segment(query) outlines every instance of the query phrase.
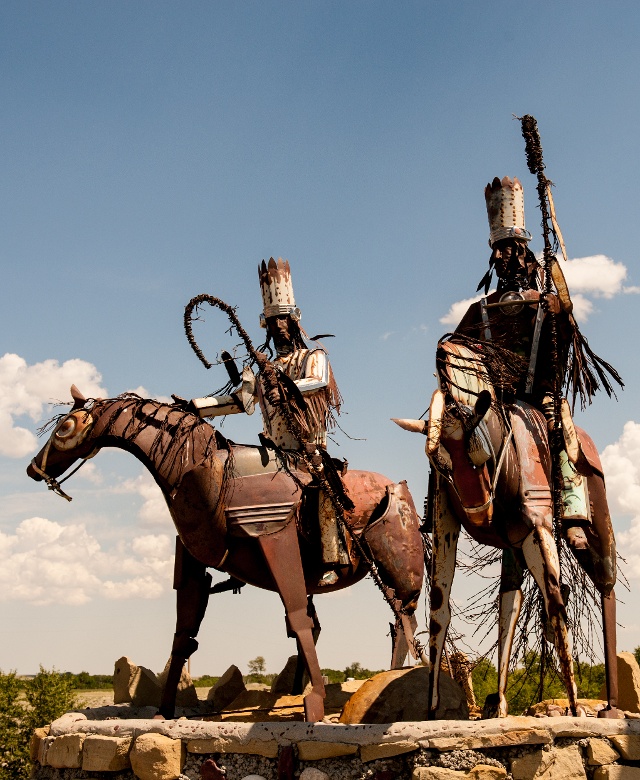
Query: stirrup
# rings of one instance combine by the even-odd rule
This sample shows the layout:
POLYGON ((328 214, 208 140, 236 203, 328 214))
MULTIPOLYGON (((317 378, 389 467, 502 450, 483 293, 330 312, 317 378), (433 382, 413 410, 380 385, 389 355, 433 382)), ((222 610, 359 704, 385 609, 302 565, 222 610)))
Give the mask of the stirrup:
POLYGON ((318 583, 319 586, 330 586, 336 584, 338 580, 338 576, 336 572, 331 570, 325 573, 320 579, 318 583))

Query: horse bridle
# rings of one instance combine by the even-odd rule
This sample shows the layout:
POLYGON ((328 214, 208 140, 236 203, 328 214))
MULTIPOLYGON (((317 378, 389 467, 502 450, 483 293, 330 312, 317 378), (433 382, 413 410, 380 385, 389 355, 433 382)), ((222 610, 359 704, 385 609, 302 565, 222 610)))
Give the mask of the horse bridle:
MULTIPOLYGON (((73 475, 91 458, 101 449, 97 446, 85 456, 80 458, 81 462, 70 472, 63 479, 59 480, 46 473, 46 466, 51 446, 57 433, 67 420, 77 411, 82 411, 75 408, 61 419, 55 427, 45 445, 40 466, 36 463, 36 456, 31 461, 31 466, 36 473, 44 480, 47 485, 48 489, 68 501, 72 501, 72 497, 62 490, 61 485, 73 475)), ((79 444, 85 439, 95 422, 91 417, 91 422, 86 426, 83 438, 79 444)), ((89 414, 88 410, 84 411, 89 414)))

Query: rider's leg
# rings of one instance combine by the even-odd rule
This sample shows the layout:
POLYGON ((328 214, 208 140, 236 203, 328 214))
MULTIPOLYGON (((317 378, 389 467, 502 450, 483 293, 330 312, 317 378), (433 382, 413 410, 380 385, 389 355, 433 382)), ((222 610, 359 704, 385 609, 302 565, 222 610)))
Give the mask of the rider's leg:
POLYGON ((589 523, 587 484, 586 480, 576 469, 569 459, 566 450, 562 450, 559 455, 563 486, 562 490, 563 512, 562 522, 563 530, 571 547, 577 550, 584 550, 588 548, 588 541, 584 529, 589 523))
POLYGON ((341 565, 348 565, 349 559, 340 538, 335 510, 329 496, 324 490, 320 488, 318 503, 318 515, 323 563, 325 567, 325 572, 318 585, 334 585, 338 578, 335 568, 341 565))

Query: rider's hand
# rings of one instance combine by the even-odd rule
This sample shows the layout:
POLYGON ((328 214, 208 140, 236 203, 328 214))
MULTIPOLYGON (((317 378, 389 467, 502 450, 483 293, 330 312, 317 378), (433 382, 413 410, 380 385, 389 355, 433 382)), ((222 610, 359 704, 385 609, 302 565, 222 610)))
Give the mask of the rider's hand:
POLYGON ((560 302, 558 298, 555 294, 551 293, 546 293, 541 296, 544 301, 547 311, 555 315, 559 314, 561 310, 560 302))

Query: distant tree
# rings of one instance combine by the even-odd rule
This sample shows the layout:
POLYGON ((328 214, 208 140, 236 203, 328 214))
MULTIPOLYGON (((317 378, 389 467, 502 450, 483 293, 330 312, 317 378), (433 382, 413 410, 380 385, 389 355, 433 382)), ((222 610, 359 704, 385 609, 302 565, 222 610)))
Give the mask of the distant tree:
POLYGON ((634 649, 633 653, 639 665, 640 663, 640 646, 639 646, 634 649))
POLYGON ((344 670, 344 680, 351 678, 359 680, 369 679, 382 671, 380 669, 375 671, 364 668, 362 666, 359 662, 354 662, 344 670))
POLYGON ((266 672, 266 666, 264 657, 259 656, 254 659, 248 662, 248 674, 252 676, 255 675, 264 675, 266 672))
POLYGON ((498 677, 496 668, 487 658, 481 658, 474 665, 472 671, 472 677, 473 687, 477 705, 478 707, 482 708, 488 694, 497 692, 498 688, 498 677))
POLYGON ((328 678, 329 684, 340 683, 345 680, 345 675, 343 671, 332 669, 326 668, 321 669, 321 673, 328 678))

